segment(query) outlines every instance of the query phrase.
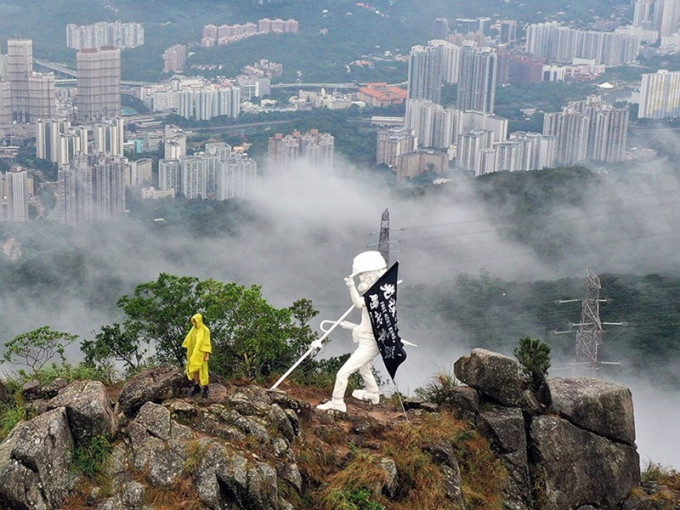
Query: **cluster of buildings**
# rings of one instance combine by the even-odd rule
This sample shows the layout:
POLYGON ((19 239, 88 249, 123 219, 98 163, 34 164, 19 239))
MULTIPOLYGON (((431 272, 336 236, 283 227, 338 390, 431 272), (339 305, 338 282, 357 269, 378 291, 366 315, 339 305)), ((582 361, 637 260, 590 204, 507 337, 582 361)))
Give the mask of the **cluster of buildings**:
MULTIPOLYGON (((623 159, 626 145, 629 113, 627 108, 617 108, 597 97, 571 102, 559 112, 545 114, 542 133, 522 132, 508 133, 508 120, 494 114, 495 93, 501 72, 501 55, 498 47, 482 46, 473 39, 448 37, 412 47, 409 57, 406 110, 403 125, 387 128, 378 133, 376 162, 391 167, 400 181, 428 171, 443 174, 453 162, 457 168, 479 175, 501 171, 524 171, 573 164, 586 160, 617 162, 623 159), (443 106, 441 97, 442 85, 457 84, 455 106, 443 106)), ((486 18, 472 20, 457 20, 457 29, 478 34, 486 29, 486 18)), ((545 62, 557 58, 540 55, 541 74, 558 72, 545 62)), ((516 25, 505 20, 505 37, 511 42, 515 36, 516 25)), ((437 19, 433 28, 443 34, 449 28, 443 19, 437 19)), ((594 65, 595 59, 576 61, 581 66, 594 65)), ((557 24, 543 24, 542 26, 557 27, 557 24)))
POLYGON ((205 47, 211 47, 217 45, 224 45, 239 41, 249 37, 271 33, 297 33, 299 29, 299 24, 297 20, 293 19, 284 20, 278 19, 272 20, 268 18, 262 18, 257 23, 249 22, 242 24, 236 24, 230 25, 224 24, 217 26, 213 24, 209 24, 204 27, 201 40, 201 45, 205 47))
POLYGON ((126 48, 134 48, 144 44, 144 28, 142 24, 138 23, 125 23, 118 21, 114 22, 99 22, 92 25, 88 25, 68 24, 66 28, 66 47, 78 50, 86 48, 90 48, 113 47, 121 49, 126 48))
POLYGON ((298 131, 288 134, 277 133, 268 139, 268 164, 271 169, 276 169, 277 172, 290 172, 296 165, 307 164, 324 172, 332 172, 334 168, 334 154, 335 138, 329 133, 321 133, 315 128, 303 134, 298 131))
POLYGON ((227 143, 207 143, 203 151, 190 155, 186 155, 186 134, 175 126, 166 126, 164 158, 159 161, 158 190, 150 188, 143 190, 143 195, 152 198, 173 197, 180 193, 187 199, 210 199, 223 200, 233 198, 246 198, 252 191, 257 181, 257 164, 244 152, 235 150, 227 143))

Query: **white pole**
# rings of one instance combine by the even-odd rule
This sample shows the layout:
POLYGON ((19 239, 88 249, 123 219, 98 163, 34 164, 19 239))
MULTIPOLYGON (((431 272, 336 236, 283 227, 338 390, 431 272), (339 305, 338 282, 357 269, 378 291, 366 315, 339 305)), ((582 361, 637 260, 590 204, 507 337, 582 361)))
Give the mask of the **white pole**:
MULTIPOLYGON (((294 365, 290 367, 290 369, 280 377, 278 381, 269 389, 274 391, 306 357, 312 353, 315 349, 314 347, 310 347, 303 355, 302 357, 298 359, 294 365)), ((354 308, 353 304, 329 329, 325 331, 324 335, 317 340, 322 341, 344 320, 351 312, 354 308)))

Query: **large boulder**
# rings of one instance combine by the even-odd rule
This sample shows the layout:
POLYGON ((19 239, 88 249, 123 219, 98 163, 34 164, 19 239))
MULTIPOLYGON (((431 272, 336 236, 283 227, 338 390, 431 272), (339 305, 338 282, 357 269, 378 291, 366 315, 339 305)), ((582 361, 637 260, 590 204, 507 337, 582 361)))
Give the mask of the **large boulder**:
POLYGON ((506 502, 506 508, 515 510, 532 508, 532 489, 527 452, 527 443, 524 419, 520 408, 508 408, 500 406, 493 406, 480 409, 477 418, 477 427, 481 434, 488 438, 492 446, 500 456, 508 470, 509 476, 509 482, 505 490, 506 502))
POLYGON ((211 509, 217 510, 235 508, 247 508, 255 510, 269 510, 278 508, 279 503, 276 471, 270 466, 261 462, 247 460, 242 454, 231 451, 226 447, 213 442, 206 450, 195 476, 196 487, 201 501, 211 509))
POLYGON ((635 442, 635 432, 633 404, 631 391, 624 386, 615 383, 592 378, 550 378, 548 382, 552 398, 552 410, 568 420, 578 427, 591 431, 601 436, 633 446, 635 442))
POLYGON ((75 481, 69 470, 74 451, 74 442, 69 428, 66 409, 61 407, 38 416, 30 421, 21 422, 15 427, 6 441, 0 445, 0 502, 3 508, 46 510, 60 508, 64 498, 72 488, 75 481))
POLYGON ((541 473, 538 478, 545 484, 542 491, 544 500, 540 507, 549 510, 558 510, 574 508, 589 504, 599 508, 616 508, 640 482, 639 456, 634 447, 612 441, 572 425, 569 421, 553 415, 544 415, 533 418, 530 430, 530 440, 536 455, 536 464, 541 473))
POLYGON ((105 388, 104 384, 99 381, 80 380, 72 383, 62 389, 59 394, 47 402, 46 406, 49 410, 64 406, 66 410, 72 434, 78 444, 84 445, 89 444, 91 440, 100 435, 109 439, 113 437, 117 430, 117 421, 105 388))
POLYGON ((524 380, 521 374, 519 363, 510 357, 484 349, 473 349, 471 353, 458 359, 454 364, 454 373, 457 379, 478 390, 487 397, 503 405, 519 407, 522 403, 525 386, 524 380))
POLYGON ((134 417, 139 409, 147 402, 158 403, 182 395, 189 383, 184 372, 171 365, 163 365, 163 366, 142 372, 127 382, 120 392, 117 403, 118 409, 129 417, 134 417))

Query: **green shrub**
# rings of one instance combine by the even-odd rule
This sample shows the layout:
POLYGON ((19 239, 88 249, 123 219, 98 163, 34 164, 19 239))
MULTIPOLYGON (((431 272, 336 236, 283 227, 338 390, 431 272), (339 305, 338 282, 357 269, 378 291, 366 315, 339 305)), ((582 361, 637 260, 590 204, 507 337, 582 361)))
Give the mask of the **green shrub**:
POLYGON ((550 354, 551 349, 549 345, 539 339, 535 339, 528 337, 519 338, 518 345, 513 352, 521 366, 522 372, 533 391, 537 391, 544 381, 549 369, 551 365, 550 354))
POLYGON ((109 459, 112 452, 112 446, 108 439, 102 435, 94 437, 88 445, 77 447, 74 451, 73 460, 73 464, 75 468, 86 476, 91 478, 101 473, 109 459))

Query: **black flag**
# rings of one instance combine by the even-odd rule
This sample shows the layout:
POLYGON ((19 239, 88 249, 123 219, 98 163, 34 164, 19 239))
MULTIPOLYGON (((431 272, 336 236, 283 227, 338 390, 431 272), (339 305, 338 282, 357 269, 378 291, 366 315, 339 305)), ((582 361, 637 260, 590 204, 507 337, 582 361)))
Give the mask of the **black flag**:
POLYGON ((406 354, 398 331, 396 303, 397 299, 397 287, 398 261, 383 275, 364 293, 363 298, 371 321, 373 333, 386 368, 393 380, 397 369, 406 359, 406 354))

